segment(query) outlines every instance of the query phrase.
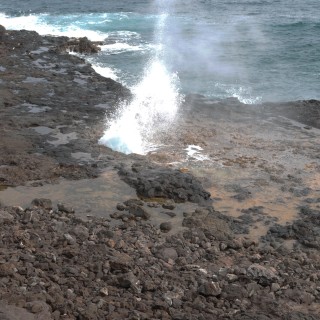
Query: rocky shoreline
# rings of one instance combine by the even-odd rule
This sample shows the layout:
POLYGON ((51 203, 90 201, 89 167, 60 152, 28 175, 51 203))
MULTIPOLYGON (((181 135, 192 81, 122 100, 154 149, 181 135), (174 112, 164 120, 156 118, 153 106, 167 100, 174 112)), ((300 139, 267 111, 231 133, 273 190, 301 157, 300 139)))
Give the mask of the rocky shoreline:
MULTIPOLYGON (((312 100, 289 103, 248 106, 231 99, 227 101, 210 101, 200 96, 188 96, 174 129, 159 138, 165 147, 145 156, 120 154, 96 143, 103 133, 105 119, 113 113, 119 100, 130 100, 130 92, 120 84, 97 74, 86 61, 65 51, 76 51, 89 54, 99 51, 97 46, 84 39, 80 40, 46 36, 42 37, 31 31, 9 31, 0 27, 0 200, 0 249, 0 319, 268 319, 320 319, 320 183, 320 102, 312 100), (106 170, 113 172, 136 191, 137 196, 121 200, 113 209, 98 216, 89 211, 87 217, 79 216, 69 201, 54 205, 48 192, 45 198, 30 199, 30 204, 21 208, 18 201, 10 206, 1 195, 17 186, 33 189, 43 186, 62 185, 62 181, 96 179, 106 170), (201 149, 194 149, 192 154, 186 157, 185 148, 194 144, 206 150, 204 166, 196 162, 201 149), (280 206, 295 216, 283 224, 281 215, 272 216, 272 210, 280 206), (254 239, 250 233, 260 223, 268 230, 254 239), (229 208, 233 203, 239 209, 234 212, 229 208), (281 200, 273 202, 273 192, 281 200), (274 204, 269 209, 267 202, 274 204)), ((107 181, 112 189, 117 182, 107 181)))

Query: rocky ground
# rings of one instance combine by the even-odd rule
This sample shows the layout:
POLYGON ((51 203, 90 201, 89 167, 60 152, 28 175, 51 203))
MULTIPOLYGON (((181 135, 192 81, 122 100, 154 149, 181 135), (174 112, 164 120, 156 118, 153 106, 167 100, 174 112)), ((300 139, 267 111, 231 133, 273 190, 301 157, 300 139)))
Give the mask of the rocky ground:
POLYGON ((130 92, 118 83, 100 76, 81 58, 68 54, 70 50, 87 54, 99 52, 97 45, 82 39, 43 37, 28 31, 8 31, 0 27, 0 185, 0 279, 0 319, 262 319, 320 319, 320 163, 320 102, 311 100, 291 103, 246 106, 235 100, 213 101, 200 96, 187 97, 172 131, 160 136, 159 142, 164 146, 146 156, 120 154, 96 143, 103 133, 105 119, 113 113, 119 100, 130 100, 130 92), (99 213, 94 210, 98 202, 97 191, 92 189, 88 179, 107 186, 102 191, 118 199, 99 213), (84 190, 74 203, 65 193, 64 182, 78 180, 84 190), (30 195, 29 204, 22 205, 17 189, 26 196, 30 195), (61 188, 60 203, 54 200, 54 188, 61 188), (78 212, 87 203, 91 203, 86 216, 78 212), (45 190, 45 197, 32 197, 38 190, 45 190), (136 192, 131 193, 123 186, 124 182, 136 192))

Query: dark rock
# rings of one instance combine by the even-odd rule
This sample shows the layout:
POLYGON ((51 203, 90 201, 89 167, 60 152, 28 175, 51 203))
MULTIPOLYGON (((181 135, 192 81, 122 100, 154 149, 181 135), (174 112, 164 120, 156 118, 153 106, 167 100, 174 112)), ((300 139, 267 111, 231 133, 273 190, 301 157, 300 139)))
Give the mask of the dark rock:
POLYGON ((135 188, 139 196, 147 198, 153 198, 157 197, 170 199, 182 202, 186 201, 197 202, 203 202, 210 199, 210 193, 205 191, 199 181, 188 173, 183 173, 178 170, 173 170, 165 168, 153 166, 151 167, 146 166, 145 168, 137 170, 129 170, 122 168, 119 172, 120 177, 127 183, 135 188))
POLYGON ((37 198, 33 200, 32 199, 31 205, 34 206, 39 207, 50 210, 53 208, 52 201, 49 199, 41 198, 37 198))
POLYGON ((65 52, 75 52, 85 54, 99 53, 98 52, 102 49, 98 46, 104 44, 101 42, 93 42, 89 40, 85 37, 81 38, 75 39, 70 39, 64 43, 57 46, 56 51, 60 53, 65 52))
POLYGON ((172 228, 172 223, 170 222, 164 222, 160 224, 160 230, 165 233, 169 232, 172 228))
POLYGON ((129 206, 129 213, 134 215, 135 217, 139 217, 145 220, 146 220, 150 219, 151 215, 149 211, 143 207, 139 205, 137 205, 133 204, 129 206))
POLYGON ((58 210, 65 213, 74 213, 74 208, 68 205, 62 203, 58 203, 57 206, 58 210))
POLYGON ((173 217, 177 216, 175 215, 177 214, 171 211, 162 211, 164 212, 160 212, 167 215, 173 218, 173 217))
POLYGON ((168 201, 164 203, 163 202, 162 206, 164 209, 173 210, 175 209, 175 203, 172 201, 168 201))
POLYGON ((130 271, 133 267, 133 259, 128 255, 124 253, 120 254, 121 253, 117 253, 114 257, 111 258, 110 263, 110 269, 113 273, 114 271, 116 272, 120 271, 121 272, 126 272, 130 271))
POLYGON ((126 209, 126 206, 120 203, 118 203, 116 207, 118 209, 116 210, 123 211, 126 209))
POLYGON ((128 199, 130 200, 126 200, 124 203, 124 205, 128 206, 129 207, 134 205, 139 206, 143 206, 144 204, 142 200, 136 199, 128 199))
POLYGON ((120 287, 124 288, 128 288, 133 287, 138 285, 138 281, 137 279, 132 272, 127 272, 129 273, 122 274, 117 277, 117 280, 120 287))
POLYGON ((201 284, 198 289, 199 294, 206 296, 216 296, 220 295, 222 291, 220 287, 219 283, 215 282, 206 282, 202 284, 201 284))

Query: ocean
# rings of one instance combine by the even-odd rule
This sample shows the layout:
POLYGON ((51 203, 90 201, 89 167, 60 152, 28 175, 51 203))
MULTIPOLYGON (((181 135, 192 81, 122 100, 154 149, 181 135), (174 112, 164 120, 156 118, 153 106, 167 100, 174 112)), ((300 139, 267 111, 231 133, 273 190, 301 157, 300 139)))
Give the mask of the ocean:
POLYGON ((288 101, 306 99, 320 99, 320 4, 318 0, 204 0, 198 1, 186 0, 126 1, 120 0, 104 1, 100 0, 88 1, 11 0, 0 2, 0 23, 9 29, 23 29, 34 30, 42 34, 74 36, 86 36, 92 40, 104 40, 105 44, 99 54, 88 58, 98 73, 116 80, 131 88, 141 82, 155 57, 165 66, 167 72, 175 76, 175 88, 182 94, 194 93, 222 99, 230 97, 238 98, 243 103, 257 103, 269 101, 288 101))

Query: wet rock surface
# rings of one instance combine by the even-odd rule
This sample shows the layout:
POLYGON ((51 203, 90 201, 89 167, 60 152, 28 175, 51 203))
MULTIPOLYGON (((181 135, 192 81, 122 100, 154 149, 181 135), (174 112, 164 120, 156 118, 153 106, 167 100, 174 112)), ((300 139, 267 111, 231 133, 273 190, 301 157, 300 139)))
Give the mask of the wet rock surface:
MULTIPOLYGON (((3 32, 0 44, 0 62, 1 68, 0 97, 1 134, 0 147, 2 151, 0 157, 0 184, 5 185, 19 185, 32 180, 44 180, 53 181, 60 177, 64 177, 68 179, 79 179, 97 176, 99 162, 102 167, 110 165, 113 152, 106 148, 102 148, 97 145, 97 141, 103 130, 106 114, 111 114, 115 109, 119 101, 130 98, 130 91, 118 83, 96 74, 92 67, 81 58, 56 50, 69 40, 64 37, 40 37, 36 32, 24 31, 7 31, 3 32), (88 155, 87 158, 75 157, 80 154, 88 155)), ((77 43, 86 47, 94 46, 90 42, 81 38, 77 43)), ((77 50, 82 53, 85 49, 77 50)))
MULTIPOLYGON (((84 39, 69 39, 65 37, 41 37, 33 31, 8 31, 0 27, 0 192, 10 186, 40 187, 44 185, 62 184, 60 179, 75 180, 100 177, 100 173, 107 168, 114 173, 101 180, 112 189, 117 184, 111 179, 122 179, 136 190, 138 198, 128 195, 94 215, 92 209, 99 205, 90 199, 90 192, 85 184, 75 191, 88 193, 81 205, 82 217, 66 196, 62 201, 50 200, 50 190, 29 199, 30 206, 6 206, 6 199, 1 198, 0 209, 0 319, 298 319, 320 319, 320 257, 319 204, 320 104, 315 100, 251 106, 242 104, 235 99, 215 101, 196 95, 187 97, 171 131, 161 135, 158 142, 165 146, 145 156, 120 154, 96 143, 103 133, 105 119, 111 116, 121 101, 130 99, 130 92, 120 84, 100 76, 81 58, 66 53, 71 50, 88 54, 97 52, 99 43, 92 43, 84 39)), ((109 192, 103 189, 97 200, 109 192)))

